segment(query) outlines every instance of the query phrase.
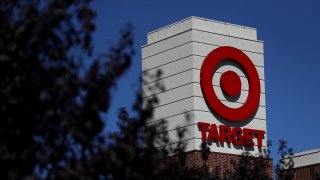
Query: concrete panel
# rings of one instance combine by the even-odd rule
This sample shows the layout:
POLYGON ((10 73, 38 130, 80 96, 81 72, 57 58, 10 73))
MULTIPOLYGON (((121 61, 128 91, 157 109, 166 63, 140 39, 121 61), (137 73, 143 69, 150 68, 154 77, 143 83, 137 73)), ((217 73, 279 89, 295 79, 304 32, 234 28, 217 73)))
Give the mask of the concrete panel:
MULTIPOLYGON (((156 106, 156 107, 165 105, 166 104, 190 97, 203 97, 202 91, 199 83, 192 83, 182 86, 166 91, 160 93, 156 95, 159 101, 159 102, 156 106)), ((247 99, 248 91, 242 90, 240 96, 238 100, 234 102, 229 103, 233 103, 238 107, 245 103, 246 99, 247 99)), ((220 86, 214 86, 214 88, 218 98, 222 101, 222 103, 228 102, 228 101, 224 96, 221 90, 220 86)), ((260 98, 260 103, 259 101, 260 106, 265 106, 265 94, 261 93, 260 98)), ((148 96, 150 97, 144 97, 146 98, 150 98, 153 96, 148 96)))
MULTIPOLYGON (((319 164, 320 162, 320 149, 315 149, 311 150, 302 152, 296 153, 295 154, 291 156, 287 156, 284 158, 283 159, 287 165, 291 160, 293 162, 294 168, 298 168, 315 164, 319 164)), ((289 167, 282 167, 286 169, 289 167)))
POLYGON ((168 28, 165 28, 160 31, 157 32, 157 40, 161 40, 170 36, 172 33, 170 33, 170 29, 171 30, 168 26, 168 28))
MULTIPOLYGON (((248 153, 253 156, 265 156, 267 153, 267 147, 263 147, 259 149, 256 145, 253 149, 247 149, 239 147, 238 149, 234 148, 232 144, 231 143, 229 148, 227 143, 225 143, 224 146, 226 148, 220 147, 218 147, 214 145, 213 144, 208 146, 211 152, 215 152, 232 154, 243 155, 247 155, 248 153)), ((188 152, 188 151, 197 150, 201 150, 202 139, 201 141, 201 139, 193 138, 194 139, 189 139, 182 142, 182 143, 186 145, 185 151, 188 152)), ((172 144, 160 147, 161 146, 155 146, 161 148, 172 149, 177 147, 178 143, 172 143, 172 144)))
MULTIPOLYGON (((259 149, 256 145, 253 149, 244 149, 238 148, 237 150, 235 147, 234 149, 232 143, 229 148, 226 142, 224 145, 225 148, 221 147, 219 147, 212 145, 207 146, 209 147, 211 152, 228 153, 228 154, 247 155, 247 153, 248 153, 253 156, 265 156, 267 153, 267 147, 263 147, 259 149)), ((201 150, 201 145, 202 141, 201 139, 193 138, 181 142, 184 144, 185 144, 185 150, 186 152, 194 150, 201 150)), ((159 148, 164 148, 168 150, 171 149, 173 149, 177 147, 178 143, 171 143, 173 144, 162 146, 155 146, 159 148)), ((172 153, 169 155, 173 155, 172 153)))
POLYGON ((169 26, 168 28, 170 29, 169 36, 171 36, 171 37, 177 34, 182 32, 182 23, 176 23, 174 24, 169 26))
MULTIPOLYGON (((205 98, 199 97, 195 97, 193 98, 194 102, 194 106, 195 110, 198 110, 207 112, 211 112, 204 99, 205 98)), ((261 119, 265 120, 266 118, 266 108, 262 106, 259 106, 255 115, 253 118, 260 119, 261 119)), ((235 108, 231 106, 233 106, 234 105, 229 102, 225 102, 228 104, 229 107, 235 108)))
MULTIPOLYGON (((235 71, 237 73, 242 74, 241 76, 245 77, 242 71, 239 67, 239 65, 231 61, 227 61, 222 63, 220 68, 216 71, 221 73, 229 70, 230 71, 235 71)), ((200 70, 202 66, 203 60, 204 62, 205 57, 201 56, 197 56, 196 55, 192 56, 193 60, 193 68, 198 69, 200 70)), ((255 66, 256 69, 258 73, 259 77, 259 79, 263 80, 265 79, 264 72, 264 67, 259 66, 255 66)), ((162 67, 161 65, 160 67, 162 67)))
MULTIPOLYGON (((219 47, 219 46, 212 45, 196 42, 192 42, 193 54, 196 55, 200 56, 205 57, 213 50, 219 47)), ((264 61, 263 54, 246 51, 243 51, 252 61, 255 66, 259 66, 264 67, 264 61)))
POLYGON ((151 44, 155 42, 160 41, 164 39, 168 38, 184 31, 192 29, 192 22, 191 18, 187 18, 187 19, 180 21, 164 27, 148 33, 148 44, 151 44), (155 38, 151 38, 152 37, 157 37, 155 38), (150 39, 149 37, 150 36, 150 39))
POLYGON ((300 166, 306 166, 308 165, 320 163, 320 152, 318 153, 307 154, 305 155, 300 157, 300 166))
POLYGON ((180 141, 183 141, 194 138, 195 134, 194 129, 195 131, 194 125, 188 125, 190 126, 181 127, 177 129, 172 129, 174 130, 167 131, 170 142, 171 143, 176 143, 180 141), (184 132, 182 137, 179 137, 178 133, 178 129, 179 130, 184 132))
MULTIPOLYGON (((194 110, 191 110, 191 111, 174 116, 167 118, 163 119, 163 121, 167 123, 167 129, 168 131, 179 128, 179 127, 183 127, 191 125, 195 125, 199 122, 213 123, 219 125, 227 125, 231 127, 238 127, 245 128, 262 130, 266 130, 266 122, 265 120, 257 119, 253 119, 249 122, 238 123, 228 122, 224 120, 219 117, 215 116, 210 112, 206 112, 194 110)), ((151 121, 147 123, 150 125, 155 125, 160 123, 160 121, 151 121)))
POLYGON ((226 26, 226 31, 229 36, 232 36, 241 38, 245 38, 245 35, 244 31, 248 28, 241 26, 226 26))
MULTIPOLYGON (((159 83, 164 85, 166 91, 175 88, 188 84, 193 82, 200 83, 200 70, 190 69, 192 70, 185 71, 181 73, 165 78, 159 80, 155 82, 150 83, 143 85, 144 97, 163 92, 162 90, 150 91, 149 92, 149 87, 154 87, 156 83, 159 83)), ((240 77, 242 84, 242 85, 241 89, 247 91, 249 87, 246 78, 240 77)), ((219 81, 221 74, 217 73, 214 76, 213 80, 213 84, 214 86, 218 86, 220 84, 219 81)), ((261 92, 265 94, 265 85, 263 80, 260 80, 261 92)))
POLYGON ((217 34, 201 31, 194 30, 193 32, 192 30, 192 40, 195 42, 200 42, 206 44, 217 46, 232 46, 242 50, 245 51, 260 53, 263 53, 263 43, 259 41, 246 40, 244 39, 217 34))
MULTIPOLYGON (((154 121, 170 117, 176 115, 193 110, 193 109, 201 111, 210 112, 209 108, 208 107, 203 98, 197 97, 191 97, 173 103, 162 106, 155 108, 154 115, 153 119, 154 121)), ((259 106, 255 115, 253 118, 260 119, 266 119, 266 112, 265 107, 259 106)))
MULTIPOLYGON (((222 66, 217 69, 216 73, 220 73, 221 74, 228 71, 233 71, 238 74, 238 75, 242 77, 246 77, 242 69, 237 63, 231 61, 228 61, 224 62, 222 66)), ((263 67, 255 66, 256 69, 260 80, 264 80, 264 69, 263 67)), ((199 71, 201 68, 200 66, 199 71)))
MULTIPOLYGON (((201 97, 194 97, 194 108, 197 110, 208 112, 210 112, 209 108, 206 103, 204 99, 201 97)), ((264 119, 265 121, 266 117, 266 107, 260 106, 259 106, 255 115, 253 118, 260 119, 264 119)), ((225 102, 228 103, 228 106, 234 108, 232 107, 233 105, 229 102, 225 102)))
MULTIPOLYGON (((248 149, 241 147, 234 147, 231 143, 229 147, 227 143, 225 143, 224 142, 223 147, 218 147, 214 144, 207 146, 209 147, 211 152, 218 152, 225 153, 242 155, 248 153, 249 153, 254 156, 266 155, 267 151, 267 147, 263 147, 260 149, 256 146, 255 145, 253 149, 248 149)), ((195 149, 197 150, 201 150, 201 145, 202 141, 203 140, 195 138, 195 149)))
POLYGON ((150 43, 155 42, 157 39, 157 34, 156 33, 152 33, 148 35, 147 38, 147 42, 150 43))
POLYGON ((266 130, 266 121, 261 119, 253 119, 249 121, 237 122, 235 122, 227 121, 217 116, 214 116, 211 112, 195 111, 191 114, 194 116, 189 115, 194 118, 194 124, 196 124, 199 122, 213 123, 219 125, 227 125, 231 127, 237 127, 253 129, 262 130, 266 130))
POLYGON ((256 40, 256 30, 253 28, 242 26, 232 24, 228 23, 211 20, 200 18, 195 17, 193 18, 192 19, 193 25, 193 29, 204 31, 221 34, 229 36, 233 36, 235 37, 249 39, 256 40))
POLYGON ((156 108, 155 108, 154 112, 153 121, 154 121, 166 118, 186 112, 190 111, 194 109, 194 98, 188 98, 180 101, 156 108))
MULTIPOLYGON (((246 48, 246 49, 250 50, 249 49, 253 51, 251 52, 256 52, 264 54, 264 44, 262 43, 255 44, 250 42, 251 41, 246 41, 245 40, 244 45, 246 48)), ((231 44, 232 46, 234 45, 232 44, 231 44)))
POLYGON ((143 71, 149 69, 150 69, 175 61, 189 56, 192 55, 192 43, 188 43, 181 46, 175 47, 177 48, 171 49, 169 50, 156 55, 147 57, 142 60, 143 67, 143 71))
POLYGON ((204 21, 200 19, 193 19, 193 25, 194 29, 209 32, 213 32, 219 34, 223 34, 227 35, 226 32, 226 27, 225 23, 216 22, 212 21, 204 21))
POLYGON ((247 39, 256 40, 257 38, 256 29, 248 27, 231 24, 202 18, 196 17, 190 17, 185 19, 148 33, 148 38, 147 36, 148 42, 146 43, 150 44, 173 36, 177 34, 187 30, 194 29, 221 34, 228 36, 230 36, 247 39))
MULTIPOLYGON (((191 139, 189 139, 182 142, 185 146, 185 150, 186 152, 190 151, 195 150, 195 139, 193 138, 191 139)), ((178 143, 172 143, 168 145, 156 145, 155 147, 161 148, 165 148, 165 149, 169 150, 169 151, 174 149, 177 148, 178 143)), ((173 152, 172 152, 168 155, 173 155, 173 152)))
MULTIPOLYGON (((145 70, 160 66, 169 62, 177 60, 187 56, 194 55, 205 57, 213 50, 220 47, 216 45, 206 44, 198 42, 187 42, 185 43, 175 47, 164 51, 159 51, 157 54, 155 51, 153 55, 145 56, 144 54, 151 54, 147 51, 153 52, 154 49, 157 49, 157 46, 150 50, 146 50, 150 47, 143 48, 143 59, 143 63, 146 63, 146 60, 152 61, 152 63, 158 63, 153 66, 151 66, 147 64, 143 64, 143 70, 145 70), (169 61, 165 61, 163 64, 163 60, 169 58, 169 61), (156 62, 159 61, 161 62, 156 62)), ((260 53, 256 53, 248 51, 243 51, 252 61, 254 65, 263 67, 263 55, 260 53)), ((167 46, 166 41, 165 41, 163 46, 165 47, 167 46)), ((174 44, 174 42, 171 43, 174 44)))
POLYGON ((246 30, 244 32, 244 37, 247 39, 256 40, 257 38, 257 33, 256 29, 252 28, 246 28, 246 30))
POLYGON ((187 31, 182 33, 171 37, 171 38, 160 41, 157 42, 152 44, 143 46, 142 51, 142 56, 143 60, 145 58, 168 50, 192 41, 192 31, 187 31))
MULTIPOLYGON (((169 63, 191 55, 194 55, 203 57, 202 61, 212 50, 213 50, 219 47, 214 45, 205 44, 197 42, 190 42, 177 47, 170 49, 166 51, 162 51, 161 53, 157 53, 151 56, 145 57, 143 59, 143 71, 150 69, 169 63)), ((252 61, 255 66, 259 66, 263 67, 264 63, 263 54, 255 53, 247 51, 243 51, 252 61)), ((144 54, 145 54, 149 52, 145 52, 144 54)))
MULTIPOLYGON (((144 74, 146 73, 150 75, 153 75, 157 73, 157 71, 161 71, 162 75, 161 74, 161 78, 163 78, 188 70, 192 69, 192 68, 200 70, 204 59, 203 57, 195 56, 188 56, 190 57, 183 58, 179 60, 160 66, 150 70, 144 71, 144 74)), ((236 72, 239 76, 244 77, 246 77, 241 69, 241 67, 237 64, 231 61, 225 61, 225 62, 221 64, 221 66, 217 69, 216 73, 223 73, 227 71, 232 71, 236 72)), ((257 70, 260 80, 264 80, 264 69, 263 67, 255 66, 257 70)), ((149 83, 156 80, 156 79, 144 75, 145 80, 146 83, 149 83)))
MULTIPOLYGON (((163 106, 164 105, 187 98, 193 97, 194 96, 193 83, 191 83, 174 89, 157 94, 156 97, 158 98, 159 102, 155 107, 163 106)), ((149 96, 144 98, 147 99, 154 97, 152 96, 149 96)))
POLYGON ((154 87, 156 83, 160 83, 164 85, 165 86, 165 90, 170 90, 174 88, 180 87, 180 86, 192 83, 193 79, 193 74, 194 76, 193 70, 189 70, 166 78, 144 85, 143 84, 143 88, 144 94, 143 95, 144 97, 149 96, 154 94, 163 92, 162 90, 158 89, 154 91, 149 91, 149 87, 154 87))
POLYGON ((161 78, 165 78, 185 71, 190 70, 193 68, 193 58, 194 57, 190 56, 180 60, 172 62, 173 63, 166 64, 150 70, 146 71, 143 72, 143 77, 145 81, 145 83, 149 83, 154 81, 157 79, 155 79, 150 76, 147 76, 150 75, 155 75, 159 70, 162 73, 161 78), (146 75, 145 76, 146 72, 149 75, 146 75))
POLYGON ((168 131, 179 128, 179 127, 183 127, 196 124, 194 121, 195 113, 198 111, 191 110, 191 111, 176 115, 171 117, 156 121, 153 121, 147 122, 147 124, 153 126, 153 125, 157 125, 162 123, 162 121, 166 123, 166 125, 167 131, 168 131))

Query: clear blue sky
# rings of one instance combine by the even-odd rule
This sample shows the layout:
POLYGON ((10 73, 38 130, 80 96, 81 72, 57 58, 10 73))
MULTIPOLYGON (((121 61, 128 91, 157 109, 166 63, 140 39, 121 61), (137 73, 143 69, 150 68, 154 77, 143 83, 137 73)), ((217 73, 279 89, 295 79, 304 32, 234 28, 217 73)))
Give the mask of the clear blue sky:
MULTIPOLYGON (((210 19, 257 28, 258 34, 258 39, 264 41, 266 87, 267 123, 268 139, 272 140, 274 145, 271 149, 274 158, 279 139, 285 139, 296 152, 320 148, 320 102, 320 57, 320 1, 302 0, 266 0, 262 1, 252 0, 235 0, 231 1, 205 0, 110 0, 93 2, 93 6, 97 11, 97 30, 95 36, 96 49, 102 51, 111 42, 115 42, 119 36, 119 29, 129 22, 133 24, 135 28, 134 33, 136 54, 131 69, 121 80, 115 91, 112 107, 108 115, 109 119, 117 116, 117 107, 129 107, 134 98, 134 91, 141 87, 138 82, 141 72, 141 46, 146 44, 146 33, 190 16, 197 16, 210 19)), ((116 125, 114 121, 108 121, 108 129, 114 129, 116 125)))

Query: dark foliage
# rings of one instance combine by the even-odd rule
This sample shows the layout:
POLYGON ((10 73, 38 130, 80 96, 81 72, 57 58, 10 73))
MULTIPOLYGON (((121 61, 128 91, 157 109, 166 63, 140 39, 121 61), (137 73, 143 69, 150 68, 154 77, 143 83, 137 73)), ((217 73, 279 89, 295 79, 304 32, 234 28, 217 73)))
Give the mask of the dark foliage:
POLYGON ((290 170, 294 167, 294 163, 292 159, 283 159, 284 158, 293 155, 293 150, 290 148, 288 148, 287 143, 285 140, 279 140, 279 146, 277 154, 279 154, 282 159, 278 160, 280 161, 276 164, 275 170, 276 176, 277 174, 277 179, 293 179, 294 177, 294 171, 292 171, 290 170))
POLYGON ((93 45, 90 39, 95 28, 93 21, 95 14, 89 7, 89 1, 75 0, 42 1, 38 0, 23 1, 11 0, 2 0, 0 4, 0 101, 0 173, 1 179, 17 179, 23 177, 74 178, 99 177, 97 172, 99 169, 95 163, 95 156, 101 149, 105 139, 101 134, 104 122, 100 116, 100 112, 107 112, 111 98, 111 88, 115 86, 118 78, 127 70, 130 65, 133 53, 131 27, 124 28, 119 43, 97 57, 92 56, 93 45))
POLYGON ((249 157, 244 156, 239 160, 241 161, 237 162, 234 163, 235 167, 237 173, 236 173, 231 176, 233 180, 234 179, 268 179, 272 178, 267 174, 268 169, 268 165, 265 160, 265 157, 253 158, 249 156, 249 157))

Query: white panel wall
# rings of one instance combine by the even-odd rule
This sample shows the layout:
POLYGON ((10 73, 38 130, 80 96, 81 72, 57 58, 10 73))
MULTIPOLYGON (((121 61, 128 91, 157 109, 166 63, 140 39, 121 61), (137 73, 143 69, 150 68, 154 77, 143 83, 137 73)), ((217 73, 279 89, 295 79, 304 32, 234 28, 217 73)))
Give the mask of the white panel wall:
MULTIPOLYGON (((150 125, 158 123, 163 120, 168 123, 168 133, 171 140, 170 144, 163 144, 158 146, 175 146, 179 140, 177 136, 177 129, 184 128, 187 130, 185 135, 181 140, 187 144, 187 151, 199 149, 201 142, 201 133, 197 126, 197 122, 203 122, 214 123, 218 125, 227 125, 233 127, 238 127, 262 130, 266 130, 265 78, 264 71, 263 42, 256 39, 256 30, 252 28, 224 23, 195 17, 191 17, 184 20, 154 31, 148 34, 148 44, 142 47, 142 65, 143 73, 150 75, 157 73, 159 70, 163 73, 160 79, 156 79, 145 75, 143 87, 144 92, 143 96, 145 100, 154 96, 158 97, 159 101, 154 110, 154 117, 148 122, 150 125), (221 46, 232 46, 241 50, 251 59, 257 70, 259 77, 261 86, 260 101, 257 111, 253 118, 240 123, 235 123, 224 120, 213 113, 207 105, 203 96, 200 86, 200 70, 204 59, 208 53, 221 46), (165 85, 165 90, 148 91, 148 89, 159 83, 165 85)), ((224 61, 213 76, 213 88, 219 99, 227 106, 234 108, 242 106, 245 102, 248 95, 248 82, 246 76, 236 63, 229 61, 224 61), (241 82, 241 96, 234 102, 230 102, 223 96, 219 82, 222 73, 230 70, 235 72, 240 76, 241 82)), ((211 151, 237 154, 242 154, 245 149, 224 143, 223 146, 215 144, 210 145, 211 151)), ((249 151, 254 154, 263 153, 266 146, 267 135, 264 136, 262 150, 255 147, 249 151)))
MULTIPOLYGON (((303 152, 297 153, 291 156, 288 156, 282 159, 284 160, 286 164, 289 164, 289 162, 293 162, 293 168, 298 168, 302 167, 316 164, 320 164, 320 149, 316 149, 312 150, 303 152)), ((287 167, 283 167, 284 169, 289 168, 287 167)))

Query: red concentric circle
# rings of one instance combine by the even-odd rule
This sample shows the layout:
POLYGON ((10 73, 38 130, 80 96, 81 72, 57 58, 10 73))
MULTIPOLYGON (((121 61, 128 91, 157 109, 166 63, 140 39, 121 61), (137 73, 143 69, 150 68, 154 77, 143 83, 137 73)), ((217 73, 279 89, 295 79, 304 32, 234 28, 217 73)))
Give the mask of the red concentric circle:
MULTIPOLYGON (((224 119, 232 121, 242 121, 246 119, 250 116, 255 112, 259 105, 260 97, 260 82, 258 74, 254 65, 247 55, 246 55, 240 50, 233 47, 223 46, 225 47, 220 47, 210 52, 205 59, 202 65, 200 75, 200 83, 202 92, 207 103, 211 108, 215 112, 224 119), (249 85, 249 89, 248 96, 245 102, 241 107, 237 108, 231 108, 223 104, 218 98, 214 91, 212 82, 212 78, 218 64, 225 60, 230 60, 240 65, 244 72, 248 80, 249 85)), ((233 87, 229 84, 231 79, 235 79, 234 75, 227 74, 226 80, 221 79, 221 85, 223 89, 224 93, 228 94, 233 96, 239 92, 238 88, 231 90, 229 89, 233 87)))
POLYGON ((223 73, 220 79, 220 84, 223 92, 229 96, 233 97, 238 96, 241 92, 241 81, 239 77, 235 72, 231 71, 226 71, 228 72, 223 73))

